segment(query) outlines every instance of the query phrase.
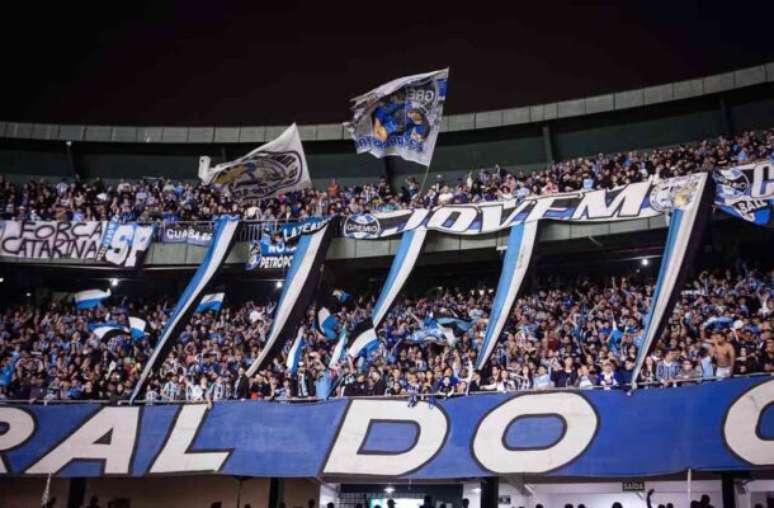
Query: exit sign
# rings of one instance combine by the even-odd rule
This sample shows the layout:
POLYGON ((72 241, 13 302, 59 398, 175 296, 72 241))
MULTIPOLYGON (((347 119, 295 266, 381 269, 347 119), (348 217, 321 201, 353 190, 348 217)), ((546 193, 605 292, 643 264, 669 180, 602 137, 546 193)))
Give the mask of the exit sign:
POLYGON ((622 482, 622 492, 643 492, 645 489, 645 485, 644 481, 626 481, 622 482))

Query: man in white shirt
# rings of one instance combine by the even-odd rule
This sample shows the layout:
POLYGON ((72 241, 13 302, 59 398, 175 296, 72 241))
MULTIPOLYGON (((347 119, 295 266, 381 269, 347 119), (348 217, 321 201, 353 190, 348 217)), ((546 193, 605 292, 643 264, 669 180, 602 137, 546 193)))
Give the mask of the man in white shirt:
POLYGON ((200 379, 199 383, 189 383, 186 392, 186 400, 190 402, 200 402, 204 400, 205 393, 207 393, 207 382, 206 377, 202 376, 200 379))
POLYGON ((174 374, 169 373, 167 377, 167 382, 163 386, 161 392, 161 399, 168 402, 171 401, 175 401, 179 399, 180 391, 180 387, 174 378, 174 374))

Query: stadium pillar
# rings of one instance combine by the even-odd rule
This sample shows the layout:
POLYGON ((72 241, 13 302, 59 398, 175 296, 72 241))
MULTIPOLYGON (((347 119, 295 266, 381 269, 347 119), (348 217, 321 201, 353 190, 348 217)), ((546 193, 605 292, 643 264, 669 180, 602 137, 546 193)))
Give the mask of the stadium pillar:
POLYGON ((398 158, 389 156, 383 158, 384 164, 385 179, 392 189, 396 189, 395 183, 393 180, 394 175, 396 171, 397 162, 398 158))
POLYGON ((80 508, 85 505, 86 485, 86 478, 72 478, 70 481, 68 494, 67 507, 70 508, 80 508))
POLYGON ((722 132, 724 136, 731 136, 733 133, 733 128, 728 111, 726 102, 725 97, 721 95, 719 99, 719 108, 722 132))
POLYGON ((499 477, 491 477, 481 479, 481 498, 480 508, 498 508, 499 484, 499 477))
POLYGON ((268 501, 269 499, 268 506, 270 508, 279 508, 280 504, 283 499, 283 480, 279 478, 271 478, 269 486, 268 501))
POLYGON ((78 177, 78 174, 75 162, 75 158, 73 149, 72 145, 72 141, 67 140, 65 143, 68 162, 70 169, 74 177, 78 177))
POLYGON ((555 160, 550 125, 547 123, 542 125, 542 132, 546 163, 551 164, 555 160))
POLYGON ((734 476, 729 473, 724 473, 721 475, 722 493, 722 504, 723 508, 736 508, 736 497, 734 481, 734 476))

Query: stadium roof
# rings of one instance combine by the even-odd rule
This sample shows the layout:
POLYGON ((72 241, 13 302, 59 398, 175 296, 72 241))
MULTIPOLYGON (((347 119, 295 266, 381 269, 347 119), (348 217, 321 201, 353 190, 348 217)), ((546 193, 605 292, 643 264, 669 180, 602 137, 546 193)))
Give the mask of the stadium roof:
MULTIPOLYGON (((533 123, 634 108, 688 99, 766 83, 774 83, 774 61, 765 64, 694 79, 611 93, 544 104, 444 116, 441 125, 442 132, 464 131, 533 123)), ((248 126, 144 126, 61 124, 0 121, 0 138, 125 143, 253 143, 267 141, 276 137, 285 129, 286 125, 248 126)), ((300 125, 299 130, 304 141, 328 141, 350 139, 349 133, 338 123, 300 125)))
POLYGON ((399 75, 448 66, 452 67, 447 113, 452 115, 566 101, 728 72, 774 59, 768 28, 772 6, 761 2, 748 9, 742 4, 638 3, 575 5, 520 3, 517 10, 508 5, 436 3, 363 4, 279 2, 232 5, 176 1, 126 4, 58 3, 41 8, 34 4, 14 3, 4 17, 9 22, 0 35, 4 58, 4 93, 0 99, 3 120, 60 124, 188 126, 318 124, 345 121, 349 98, 399 75))

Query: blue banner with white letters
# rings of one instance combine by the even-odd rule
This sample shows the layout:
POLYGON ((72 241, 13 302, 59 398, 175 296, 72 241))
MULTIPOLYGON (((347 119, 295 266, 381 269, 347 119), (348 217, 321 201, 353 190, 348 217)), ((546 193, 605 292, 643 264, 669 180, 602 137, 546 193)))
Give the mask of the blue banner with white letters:
POLYGON ((639 390, 629 396, 623 391, 555 391, 476 395, 410 406, 405 400, 358 399, 288 404, 257 401, 222 401, 212 405, 104 406, 93 404, 0 405, 0 475, 45 475, 93 477, 107 474, 133 476, 203 473, 260 477, 319 477, 333 479, 368 477, 420 479, 446 479, 511 474, 538 474, 559 477, 635 477, 666 474, 687 470, 738 471, 774 467, 774 380, 768 377, 729 380, 679 388, 639 390))
POLYGON ((322 218, 310 217, 300 221, 287 223, 276 224, 272 223, 262 224, 259 228, 261 239, 251 241, 249 255, 245 270, 283 270, 289 268, 299 239, 301 235, 312 233, 318 230, 327 222, 322 218))

